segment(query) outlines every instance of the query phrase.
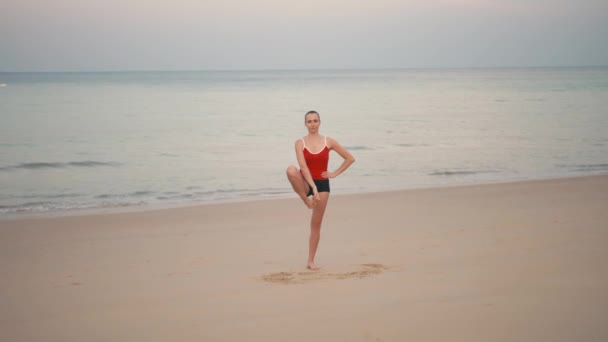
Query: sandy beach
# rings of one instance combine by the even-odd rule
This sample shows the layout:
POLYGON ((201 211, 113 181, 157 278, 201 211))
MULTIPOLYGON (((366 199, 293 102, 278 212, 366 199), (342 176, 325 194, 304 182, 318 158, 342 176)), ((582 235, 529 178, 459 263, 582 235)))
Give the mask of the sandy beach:
POLYGON ((469 341, 608 341, 608 176, 585 177, 354 195, 332 194, 324 223, 317 261, 322 271, 306 271, 309 210, 297 199, 215 204, 138 212, 8 220, 0 220, 0 341, 469 341))

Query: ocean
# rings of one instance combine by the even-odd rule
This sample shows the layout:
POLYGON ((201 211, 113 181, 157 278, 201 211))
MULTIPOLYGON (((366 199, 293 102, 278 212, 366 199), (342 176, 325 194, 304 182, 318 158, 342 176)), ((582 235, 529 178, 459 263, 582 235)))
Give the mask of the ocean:
MULTIPOLYGON (((334 138, 352 153, 358 161, 342 175, 332 180, 332 193, 358 193, 600 174, 608 174, 608 67, 571 68, 345 70, 259 71, 118 72, 82 73, 0 73, 0 216, 28 215, 34 213, 60 213, 79 209, 136 208, 275 198, 295 198, 284 172, 288 165, 296 164, 294 142, 305 134, 304 114, 312 109, 321 113, 321 133, 334 138)), ((337 168, 341 161, 335 152, 330 157, 330 169, 337 168)))

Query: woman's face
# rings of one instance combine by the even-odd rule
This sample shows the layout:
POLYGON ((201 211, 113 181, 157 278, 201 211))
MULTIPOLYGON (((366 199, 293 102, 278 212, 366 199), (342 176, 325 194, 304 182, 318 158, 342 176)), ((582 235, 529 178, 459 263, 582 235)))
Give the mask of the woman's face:
POLYGON ((318 114, 312 113, 305 116, 305 125, 308 129, 309 133, 317 133, 320 125, 320 120, 318 114))

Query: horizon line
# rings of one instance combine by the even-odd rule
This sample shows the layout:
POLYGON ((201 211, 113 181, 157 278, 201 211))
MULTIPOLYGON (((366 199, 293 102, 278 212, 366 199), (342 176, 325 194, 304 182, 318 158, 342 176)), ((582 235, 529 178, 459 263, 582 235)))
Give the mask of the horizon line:
POLYGON ((6 74, 11 73, 123 73, 170 72, 282 72, 305 71, 360 71, 405 70, 466 70, 477 69, 481 70, 488 69, 544 69, 567 68, 606 68, 608 65, 532 65, 528 66, 485 66, 453 67, 378 67, 352 68, 334 68, 330 67, 326 68, 243 68, 227 69, 223 68, 213 69, 131 69, 81 70, 33 70, 11 71, 0 70, 0 73, 6 74))

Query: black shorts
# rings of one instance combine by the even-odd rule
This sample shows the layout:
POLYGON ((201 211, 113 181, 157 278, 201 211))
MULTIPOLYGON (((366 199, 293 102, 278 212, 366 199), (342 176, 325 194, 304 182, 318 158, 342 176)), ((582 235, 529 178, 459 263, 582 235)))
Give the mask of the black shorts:
MULTIPOLYGON (((330 192, 330 188, 329 179, 324 179, 326 180, 313 180, 316 186, 319 193, 322 192, 330 192)), ((307 196, 311 196, 313 195, 313 191, 309 184, 309 191, 307 196)))

